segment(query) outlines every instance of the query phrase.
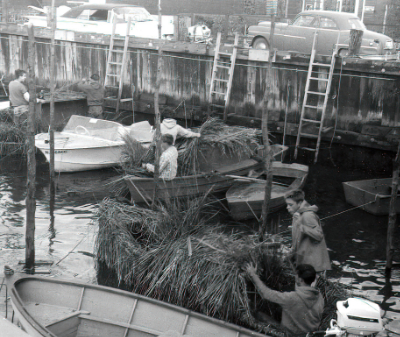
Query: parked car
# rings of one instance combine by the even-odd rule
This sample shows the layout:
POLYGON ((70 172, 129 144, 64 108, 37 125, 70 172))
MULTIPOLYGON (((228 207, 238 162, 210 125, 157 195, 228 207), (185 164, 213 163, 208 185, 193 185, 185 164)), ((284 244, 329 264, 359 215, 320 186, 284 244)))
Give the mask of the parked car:
MULTIPOLYGON (((281 51, 292 51, 302 53, 310 54, 312 48, 314 33, 318 30, 318 34, 317 53, 325 55, 331 55, 337 42, 338 35, 340 34, 339 43, 339 55, 346 55, 348 52, 348 48, 350 40, 350 29, 363 30, 363 36, 360 50, 360 54, 367 55, 378 55, 391 54, 395 53, 393 40, 388 36, 368 30, 356 15, 348 13, 329 11, 305 11, 298 14, 291 23, 276 23, 273 41, 273 47, 281 51)), ((269 36, 272 22, 264 21, 257 25, 248 27, 248 39, 250 46, 256 49, 269 49, 269 36)))
MULTIPOLYGON (((117 20, 116 34, 126 36, 126 23, 130 17, 131 19, 130 35, 145 38, 158 38, 158 20, 157 16, 151 16, 149 12, 143 7, 131 5, 113 4, 86 4, 72 8, 57 18, 57 29, 61 29, 89 33, 112 34, 113 19, 117 20)), ((172 16, 162 16, 162 38, 170 39, 174 34, 174 25, 172 16)), ((27 22, 39 27, 47 27, 47 17, 45 12, 38 15, 26 16, 27 22)))

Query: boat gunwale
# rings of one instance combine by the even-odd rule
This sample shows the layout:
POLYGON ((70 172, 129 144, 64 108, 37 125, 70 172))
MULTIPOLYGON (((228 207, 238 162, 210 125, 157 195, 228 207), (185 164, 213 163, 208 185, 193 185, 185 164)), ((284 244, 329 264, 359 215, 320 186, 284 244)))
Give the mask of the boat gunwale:
POLYGON ((92 289, 109 293, 115 293, 119 295, 127 296, 133 299, 139 300, 176 311, 186 315, 212 322, 212 323, 229 328, 237 332, 244 333, 251 336, 255 336, 264 337, 269 335, 259 333, 243 327, 212 317, 172 304, 159 300, 147 297, 139 294, 118 289, 99 285, 85 283, 77 281, 71 281, 63 279, 53 279, 34 276, 24 276, 12 281, 11 288, 11 295, 18 301, 11 301, 17 307, 19 311, 25 313, 24 317, 33 328, 34 328, 45 337, 59 337, 38 323, 34 317, 30 315, 23 304, 24 303, 18 293, 16 286, 25 282, 31 281, 48 282, 55 284, 59 284, 92 289))
POLYGON ((368 181, 390 181, 393 179, 391 178, 379 178, 377 179, 368 179, 352 181, 342 182, 342 184, 344 187, 344 189, 348 188, 352 188, 352 189, 357 191, 362 192, 374 199, 374 200, 391 198, 391 194, 385 194, 375 193, 370 190, 365 189, 361 184, 368 181))

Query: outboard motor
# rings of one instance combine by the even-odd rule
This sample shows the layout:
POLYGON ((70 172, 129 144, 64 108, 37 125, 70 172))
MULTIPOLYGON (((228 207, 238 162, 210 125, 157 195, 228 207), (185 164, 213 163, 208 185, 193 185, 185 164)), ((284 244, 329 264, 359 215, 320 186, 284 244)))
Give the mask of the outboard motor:
POLYGON ((343 335, 351 337, 362 336, 373 336, 384 330, 385 323, 383 318, 384 312, 378 304, 361 298, 350 298, 346 300, 337 302, 337 320, 331 320, 331 327, 327 329, 325 336, 341 336, 343 335))

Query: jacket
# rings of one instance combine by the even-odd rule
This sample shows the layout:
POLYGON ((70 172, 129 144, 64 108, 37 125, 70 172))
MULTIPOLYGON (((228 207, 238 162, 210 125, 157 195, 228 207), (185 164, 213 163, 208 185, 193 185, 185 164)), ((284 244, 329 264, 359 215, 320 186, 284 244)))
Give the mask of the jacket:
POLYGON ((314 205, 312 207, 307 201, 303 201, 298 211, 293 215, 292 234, 292 245, 293 253, 295 254, 296 264, 309 264, 313 266, 318 273, 325 270, 331 270, 331 265, 327 247, 321 225, 320 224, 319 218, 316 213, 318 211, 318 207, 314 205))
POLYGON ((86 80, 88 81, 83 81, 78 84, 78 89, 81 91, 85 92, 87 96, 87 105, 90 106, 102 106, 104 101, 104 93, 105 91, 102 85, 96 81, 90 80, 86 80))
POLYGON ((177 136, 189 138, 193 137, 197 135, 197 133, 195 133, 178 125, 176 120, 171 118, 165 118, 161 124, 160 128, 161 130, 161 134, 170 134, 172 135, 174 140, 174 144, 177 137, 177 136))
POLYGON ((296 286, 295 291, 287 292, 281 292, 273 290, 267 287, 263 288, 262 297, 267 300, 279 304, 282 308, 282 318, 281 325, 293 334, 299 334, 317 331, 320 324, 324 308, 324 299, 318 290, 310 286, 296 286))

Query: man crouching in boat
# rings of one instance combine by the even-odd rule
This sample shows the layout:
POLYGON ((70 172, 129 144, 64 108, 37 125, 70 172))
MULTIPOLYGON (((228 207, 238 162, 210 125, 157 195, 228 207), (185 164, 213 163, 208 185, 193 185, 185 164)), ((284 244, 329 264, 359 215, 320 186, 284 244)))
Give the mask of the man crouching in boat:
POLYGON ((282 308, 282 320, 280 324, 266 314, 262 314, 264 320, 268 323, 282 326, 292 334, 305 334, 309 332, 317 331, 320 324, 324 307, 324 299, 317 289, 311 286, 316 277, 316 271, 310 264, 301 264, 296 267, 297 274, 295 280, 296 282, 295 291, 287 292, 281 292, 270 289, 263 283, 257 275, 255 267, 251 264, 247 264, 246 271, 263 299, 279 304, 282 308))
MULTIPOLYGON (((171 134, 163 134, 161 138, 162 142, 161 146, 162 152, 160 159, 159 178, 166 180, 172 180, 176 177, 177 171, 177 166, 178 152, 175 146, 173 146, 174 139, 171 134)), ((149 163, 148 163, 141 165, 148 171, 154 173, 155 166, 149 163)))

